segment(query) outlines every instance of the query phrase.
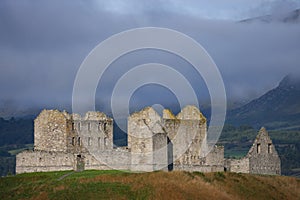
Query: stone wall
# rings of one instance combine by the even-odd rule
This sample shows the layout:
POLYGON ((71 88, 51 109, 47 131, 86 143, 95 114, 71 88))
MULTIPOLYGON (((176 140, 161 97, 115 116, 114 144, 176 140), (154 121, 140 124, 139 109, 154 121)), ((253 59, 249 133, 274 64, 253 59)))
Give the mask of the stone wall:
POLYGON ((215 147, 208 158, 202 156, 202 147, 206 137, 206 119, 196 107, 192 106, 187 106, 176 116, 169 110, 163 110, 163 119, 151 108, 146 108, 139 112, 132 114, 128 119, 128 146, 131 153, 132 170, 150 171, 160 169, 168 170, 177 169, 187 169, 190 171, 201 169, 208 171, 214 171, 219 170, 223 171, 224 159, 224 147, 215 147), (139 167, 136 170, 135 166, 139 167))
POLYGON ((57 110, 43 110, 37 118, 35 119, 34 124, 34 150, 49 151, 58 151, 67 152, 67 120, 63 113, 57 110))
POLYGON ((83 117, 77 114, 70 114, 56 110, 43 110, 35 120, 34 123, 34 151, 25 151, 17 155, 16 172, 17 173, 40 171, 78 170, 91 169, 111 169, 105 163, 101 163, 93 155, 89 153, 99 149, 103 151, 110 150, 104 158, 108 159, 115 154, 112 153, 113 147, 113 123, 111 118, 107 117, 104 113, 96 112, 89 112, 83 117))
POLYGON ((267 132, 265 128, 261 128, 253 144, 248 153, 244 158, 240 159, 227 159, 225 162, 225 168, 232 172, 236 172, 256 174, 260 174, 281 175, 281 162, 274 145, 267 132))
MULTIPOLYGON (((154 171, 154 163, 157 162, 153 159, 158 159, 158 155, 153 153, 155 148, 161 148, 162 145, 160 140, 163 140, 161 136, 165 133, 162 126, 162 122, 161 118, 155 110, 151 107, 147 107, 139 112, 134 113, 128 117, 128 147, 131 153, 131 165, 133 171, 154 171), (154 145, 155 140, 161 144, 154 145), (159 133, 160 137, 156 136, 159 133)), ((167 141, 165 136, 165 145, 167 145, 167 141)), ((160 161, 157 161, 159 165, 161 165, 160 161)), ((167 160, 167 158, 160 160, 167 160)), ((167 163, 164 164, 167 165, 167 163)))
POLYGON ((274 145, 268 134, 268 133, 265 128, 261 128, 253 144, 246 157, 249 158, 249 169, 250 173, 257 174, 276 174, 280 175, 281 173, 281 166, 280 159, 278 155, 274 145))
MULTIPOLYGON (((219 146, 215 145, 213 149, 209 152, 207 156, 206 155, 205 165, 214 166, 218 166, 224 168, 224 146, 219 146)), ((223 168, 222 172, 224 170, 223 168)))
POLYGON ((29 170, 30 165, 27 163, 40 156, 44 157, 40 162, 38 166, 31 166, 31 171, 37 171, 43 166, 43 170, 50 171, 55 169, 60 170, 60 166, 68 166, 67 169, 81 170, 88 169, 121 169, 137 171, 170 170, 182 168, 193 171, 193 165, 195 170, 213 171, 213 169, 207 165, 206 160, 216 169, 217 160, 223 160, 222 156, 225 152, 217 151, 213 151, 214 158, 205 158, 201 157, 202 145, 206 136, 206 119, 196 107, 192 106, 187 106, 176 116, 172 114, 170 110, 164 110, 163 118, 155 111, 150 106, 138 112, 132 114, 128 119, 128 147, 121 149, 113 149, 113 121, 103 113, 97 112, 89 112, 83 117, 77 114, 69 114, 65 112, 60 112, 56 110, 45 110, 39 115, 35 121, 35 147, 33 152, 25 152, 19 155, 22 157, 22 162, 18 159, 18 169, 22 168, 29 170), (64 155, 72 159, 65 163, 60 159, 60 155, 64 155), (46 155, 56 155, 58 160, 52 160, 46 155), (53 166, 49 165, 50 159, 53 166))
POLYGON ((72 154, 63 152, 45 151, 40 151, 37 150, 33 151, 24 151, 16 155, 16 172, 17 174, 27 172, 35 172, 56 171, 69 170, 73 170, 75 162, 74 163, 75 156, 72 154))
POLYGON ((104 170, 111 169, 126 170, 130 170, 131 166, 131 158, 129 152, 123 150, 115 149, 113 150, 107 150, 103 151, 95 152, 94 156, 90 154, 85 155, 85 169, 91 169, 104 170))
POLYGON ((249 159, 247 158, 243 158, 241 159, 226 159, 225 162, 226 162, 225 165, 226 171, 228 171, 238 173, 249 173, 249 159))
POLYGON ((34 150, 53 151, 57 151, 73 153, 78 153, 87 152, 85 147, 92 148, 109 149, 113 149, 113 122, 111 118, 107 117, 104 113, 96 112, 89 112, 83 117, 77 114, 70 115, 65 112, 61 112, 57 110, 43 110, 40 114, 35 120, 34 125, 34 150))
POLYGON ((167 134, 165 133, 156 133, 153 137, 153 170, 168 170, 168 141, 167 134))
POLYGON ((168 110, 164 110, 163 114, 164 120, 164 128, 168 136, 173 147, 173 161, 175 167, 180 168, 180 165, 185 165, 189 166, 194 165, 203 165, 202 147, 206 137, 206 118, 202 114, 196 107, 192 106, 186 106, 176 117, 172 112, 168 110))
POLYGON ((87 152, 87 148, 90 150, 100 149, 103 150, 109 150, 113 149, 113 120, 105 115, 104 113, 98 112, 89 112, 83 117, 77 114, 73 114, 70 118, 71 124, 71 128, 69 132, 68 138, 69 144, 69 150, 72 152, 76 152, 78 153, 83 152, 87 152))
POLYGON ((16 173, 33 172, 53 171, 74 170, 86 170, 90 169, 103 170, 115 169, 124 170, 130 170, 131 165, 130 160, 130 155, 128 152, 113 150, 106 150, 100 152, 94 156, 89 153, 79 154, 74 154, 62 152, 58 152, 36 151, 25 151, 17 155, 16 160, 16 173), (80 165, 81 169, 78 166, 80 165), (81 163, 78 162, 81 161, 81 163))
POLYGON ((264 128, 261 129, 246 157, 239 159, 228 159, 224 160, 224 146, 214 146, 212 150, 206 155, 207 146, 206 142, 207 134, 206 118, 202 114, 195 106, 187 106, 176 116, 169 110, 164 110, 162 118, 153 108, 148 107, 128 117, 128 146, 121 148, 114 148, 113 143, 113 120, 100 112, 88 112, 83 117, 77 114, 71 114, 54 110, 43 110, 35 120, 34 143, 34 151, 25 151, 17 155, 16 166, 16 173, 43 171, 75 170, 94 169, 102 170, 113 169, 139 171, 168 170, 179 170, 209 172, 222 171, 226 170, 234 172, 266 174, 280 174, 280 160, 273 144, 267 132, 264 128))

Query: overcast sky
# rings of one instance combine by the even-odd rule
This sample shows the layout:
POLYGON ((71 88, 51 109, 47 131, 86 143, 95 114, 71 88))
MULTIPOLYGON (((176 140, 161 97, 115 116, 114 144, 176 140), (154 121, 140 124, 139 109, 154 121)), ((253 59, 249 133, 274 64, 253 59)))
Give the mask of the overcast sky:
MULTIPOLYGON (((37 1, 31 0, 16 1, 12 0, 0 0, 0 106, 10 105, 22 107, 57 107, 61 109, 71 105, 73 84, 78 70, 84 59, 95 46, 112 35, 133 28, 152 26, 170 28, 181 32, 193 38, 205 48, 218 67, 224 80, 228 100, 244 100, 248 101, 261 95, 270 89, 275 87, 284 76, 290 73, 300 73, 300 23, 282 23, 278 22, 264 23, 257 22, 249 23, 238 23, 239 20, 270 14, 274 16, 282 16, 289 12, 300 8, 300 0, 213 0, 209 1, 195 0, 186 1, 172 0, 138 0, 124 1, 120 0, 110 1, 41 0, 37 1)), ((167 53, 158 52, 149 50, 133 53, 116 61, 111 67, 116 69, 107 72, 106 80, 101 80, 104 84, 100 84, 96 103, 104 110, 109 110, 109 99, 116 80, 132 66, 150 62, 163 63, 176 68, 180 68, 195 89, 201 105, 208 102, 207 89, 200 78, 194 77, 194 72, 187 63, 167 53), (121 65, 125 68, 117 68, 121 65)), ((165 89, 155 86, 151 88, 143 87, 138 90, 131 103, 146 102, 145 104, 176 104, 176 99, 165 89), (160 98, 153 97, 153 91, 158 93, 160 98)))

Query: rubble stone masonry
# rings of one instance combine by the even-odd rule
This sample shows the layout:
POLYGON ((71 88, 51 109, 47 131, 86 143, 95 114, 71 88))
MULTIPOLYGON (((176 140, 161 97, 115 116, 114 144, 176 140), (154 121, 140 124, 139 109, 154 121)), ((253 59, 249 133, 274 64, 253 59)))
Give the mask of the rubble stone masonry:
POLYGON ((212 150, 206 155, 204 150, 207 146, 206 142, 207 134, 207 120, 199 110, 194 106, 186 106, 176 116, 169 110, 164 110, 162 118, 153 108, 148 107, 138 112, 131 114, 128 118, 128 146, 124 147, 114 147, 113 142, 113 119, 100 112, 87 112, 84 117, 77 114, 70 114, 65 111, 61 112, 57 110, 43 110, 34 121, 34 149, 30 151, 29 150, 19 153, 16 158, 16 173, 20 173, 40 171, 48 171, 96 169, 101 170, 113 169, 137 171, 172 170, 200 171, 205 172, 222 171, 226 170, 234 172, 270 174, 280 174, 280 160, 273 144, 265 128, 261 129, 252 147, 246 157, 240 160, 228 159, 224 160, 224 146, 214 146, 212 150))

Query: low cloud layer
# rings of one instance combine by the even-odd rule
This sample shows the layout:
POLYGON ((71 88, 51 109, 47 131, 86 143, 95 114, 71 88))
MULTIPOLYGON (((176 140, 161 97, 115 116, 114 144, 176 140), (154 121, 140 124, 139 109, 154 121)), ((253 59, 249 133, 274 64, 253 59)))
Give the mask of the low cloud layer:
MULTIPOLYGON (((191 1, 184 7, 180 1, 131 1, 124 3, 124 1, 111 1, 115 3, 103 3, 96 1, 33 1, 0 1, 0 102, 13 102, 17 105, 31 107, 37 106, 50 107, 66 107, 71 105, 73 84, 78 70, 84 59, 92 49, 102 41, 114 34, 133 28, 149 26, 155 26, 169 28, 179 31, 193 38, 205 48, 218 66, 224 80, 228 99, 236 101, 252 99, 275 87, 284 76, 290 73, 300 73, 300 25, 293 23, 240 23, 236 21, 253 16, 279 13, 278 5, 288 11, 299 8, 300 4, 295 1, 251 1, 245 0, 243 5, 233 0, 227 5, 216 7, 212 4, 206 4, 205 2, 191 1), (214 16, 206 13, 204 8, 210 9, 214 16)), ((180 70, 191 82, 192 86, 196 88, 198 97, 201 102, 205 103, 209 100, 207 91, 201 77, 194 75, 193 68, 180 59, 168 54, 155 51, 144 51, 133 53, 113 63, 105 79, 100 82, 97 99, 104 109, 109 106, 109 99, 116 80, 131 67, 140 64, 151 62, 163 63, 180 70)), ((133 102, 148 101, 154 103, 151 99, 152 94, 148 96, 141 91, 135 94, 133 102)), ((166 94, 162 101, 166 101, 170 97, 166 94)), ((144 91, 152 91, 147 87, 144 91)))

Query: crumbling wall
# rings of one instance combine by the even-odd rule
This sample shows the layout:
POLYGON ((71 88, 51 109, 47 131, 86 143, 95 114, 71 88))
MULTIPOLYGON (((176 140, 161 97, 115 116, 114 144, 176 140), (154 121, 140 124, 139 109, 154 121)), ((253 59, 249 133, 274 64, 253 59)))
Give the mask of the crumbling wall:
POLYGON ((226 159, 225 161, 225 165, 226 171, 228 171, 238 173, 249 173, 249 159, 247 158, 243 158, 239 159, 226 159))
POLYGON ((129 152, 127 147, 119 147, 117 148, 110 149, 94 148, 89 148, 89 152, 88 153, 83 155, 84 157, 85 165, 85 169, 110 170, 108 169, 129 170, 130 170, 131 162, 131 157, 130 152, 129 152))
POLYGON ((139 112, 133 113, 128 119, 128 148, 113 148, 113 120, 100 112, 89 112, 83 117, 77 114, 69 114, 65 112, 60 112, 56 110, 43 110, 35 120, 35 126, 34 139, 35 145, 33 151, 25 151, 17 155, 16 173, 40 171, 74 170, 95 169, 103 170, 112 168, 114 169, 140 171, 150 171, 163 169, 210 172, 227 170, 234 172, 265 174, 280 174, 280 160, 276 150, 267 132, 264 128, 261 129, 246 157, 239 159, 226 159, 224 164, 224 146, 214 146, 212 150, 205 156, 207 132, 206 118, 202 114, 195 106, 187 106, 176 116, 169 110, 163 110, 163 118, 149 106, 139 112))
POLYGON ((203 165, 202 152, 202 147, 204 140, 206 136, 206 119, 198 109, 194 106, 187 106, 176 116, 172 114, 170 110, 164 110, 163 114, 164 120, 164 127, 171 141, 173 148, 173 156, 174 166, 178 168, 181 165, 189 165, 187 166, 196 165, 203 165))
POLYGON ((34 123, 34 150, 49 151, 60 151, 67 152, 67 120, 63 113, 57 110, 43 110, 35 120, 34 123))
MULTIPOLYGON (((223 168, 224 166, 224 146, 217 146, 215 145, 213 149, 207 154, 205 162, 205 165, 216 166, 221 167, 223 168)), ((221 169, 223 170, 225 169, 221 169)))
POLYGON ((128 147, 131 152, 131 158, 132 170, 145 171, 150 171, 158 169, 166 169, 167 165, 169 170, 187 170, 192 171, 196 170, 213 171, 223 171, 224 163, 224 148, 220 147, 215 147, 206 159, 202 154, 202 146, 206 141, 206 119, 198 109, 193 106, 187 106, 176 116, 169 110, 163 110, 163 119, 150 107, 146 108, 139 112, 132 114, 128 119, 128 147))
POLYGON ((73 154, 63 152, 47 151, 40 151, 34 150, 36 151, 24 151, 16 155, 16 172, 17 174, 27 172, 39 172, 54 171, 73 170, 74 168, 74 158, 75 158, 73 154))
POLYGON ((167 134, 165 133, 156 133, 153 137, 153 170, 167 170, 168 168, 168 143, 167 134))
POLYGON ((78 115, 73 115, 72 120, 72 126, 69 136, 70 144, 69 142, 71 151, 79 153, 80 152, 87 152, 87 148, 90 151, 93 151, 97 149, 105 150, 109 150, 113 149, 113 120, 105 115, 104 113, 98 112, 87 112, 85 116, 81 117, 78 115), (86 148, 81 148, 85 146, 86 148))
POLYGON ((244 158, 240 159, 229 159, 225 160, 225 167, 228 171, 235 172, 247 173, 256 174, 260 174, 281 175, 281 162, 274 145, 267 132, 263 126, 260 130, 253 144, 248 153, 244 158))
MULTIPOLYGON (((154 154, 154 149, 162 148, 161 141, 165 139, 166 146, 167 144, 166 137, 160 137, 167 133, 165 133, 162 126, 162 122, 161 118, 155 110, 151 107, 147 107, 139 112, 134 113, 128 117, 128 147, 131 153, 131 165, 133 171, 153 171, 156 164, 161 165, 163 164, 160 162, 167 159, 154 160, 159 158, 159 151, 154 154), (155 141, 161 144, 154 145, 155 141)), ((166 155, 160 155, 164 157, 166 155)), ((167 165, 167 163, 164 164, 167 165)))
POLYGON ((107 150, 103 151, 95 152, 95 156, 94 156, 90 154, 84 155, 85 167, 85 169, 110 170, 108 169, 126 170, 130 170, 131 164, 130 159, 131 161, 130 154, 128 151, 121 150, 119 149, 115 149, 113 150, 107 150))
MULTIPOLYGON (((201 147, 203 140, 204 136, 202 131, 201 130, 202 127, 197 120, 180 120, 178 125, 179 127, 174 134, 176 134, 176 136, 170 141, 172 141, 174 150, 173 151, 174 164, 177 165, 185 165, 200 164, 199 161, 200 156, 201 158, 201 147)), ((167 133, 169 134, 170 129, 170 125, 168 128, 167 126, 167 133)))
POLYGON ((261 128, 253 144, 246 157, 249 158, 249 168, 250 173, 257 174, 271 174, 276 175, 276 174, 280 175, 281 173, 281 166, 280 159, 273 143, 268 134, 268 133, 264 127, 262 128, 261 128))

